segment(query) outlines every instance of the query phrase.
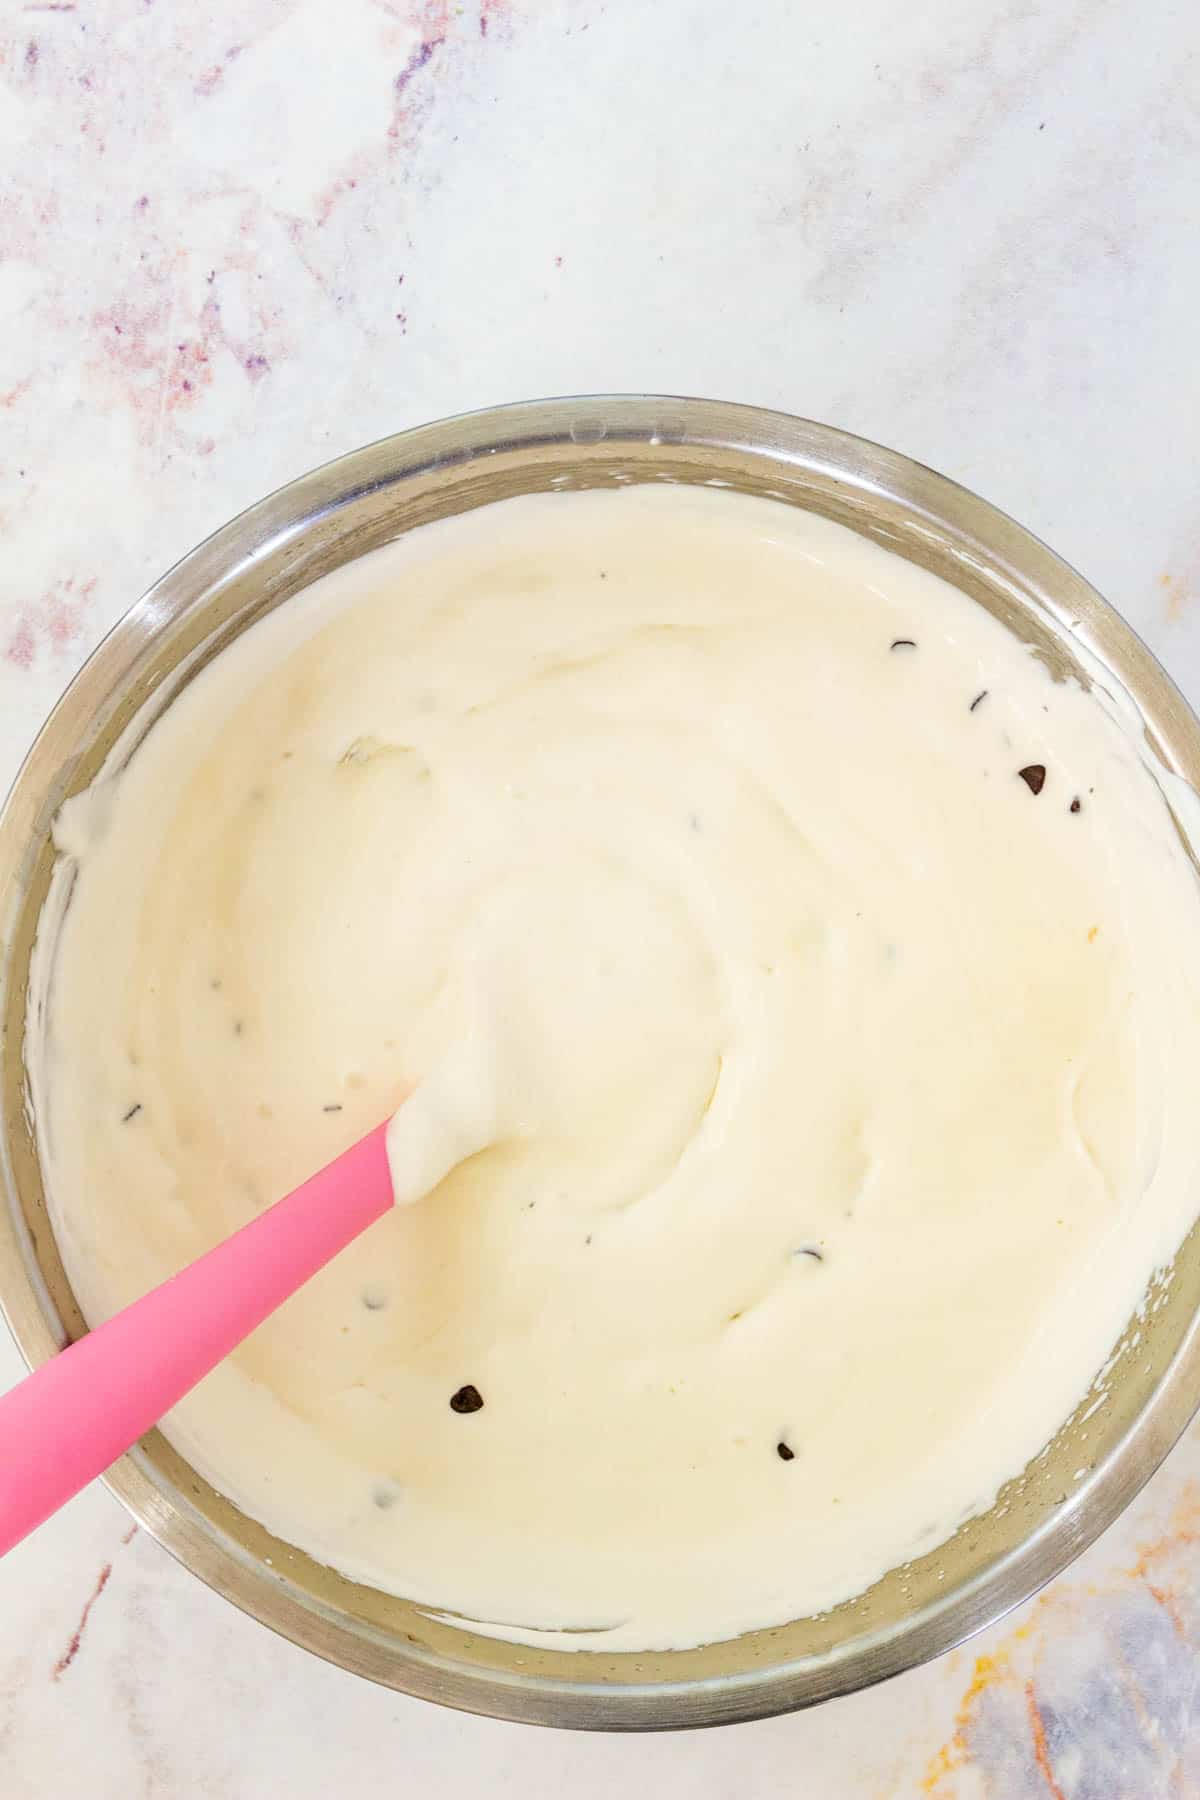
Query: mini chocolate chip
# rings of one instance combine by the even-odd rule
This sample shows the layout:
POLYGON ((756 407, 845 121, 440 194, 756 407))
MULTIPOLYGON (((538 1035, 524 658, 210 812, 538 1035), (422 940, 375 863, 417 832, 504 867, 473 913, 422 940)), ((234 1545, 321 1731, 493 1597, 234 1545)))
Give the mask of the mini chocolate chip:
POLYGON ((388 1304, 387 1296, 383 1291, 377 1288, 368 1288, 363 1290, 361 1298, 364 1308, 370 1311, 384 1310, 388 1304))
POLYGON ((122 1117, 122 1123, 128 1123, 140 1113, 143 1109, 141 1103, 134 1103, 126 1112, 122 1117))
POLYGON ((824 1253, 820 1248, 814 1245, 802 1245, 794 1249, 792 1253, 793 1257, 798 1257, 802 1256, 810 1258, 818 1262, 824 1262, 824 1253))
POLYGON ((976 709, 988 695, 989 690, 982 690, 970 704, 969 711, 973 713, 976 709))
POLYGON ((343 1110, 342 1103, 331 1103, 323 1106, 322 1111, 327 1114, 332 1114, 339 1113, 343 1110))
POLYGON ((1020 778, 1024 781, 1035 796, 1040 794, 1044 786, 1046 777, 1045 765, 1033 764, 1022 768, 1018 772, 1020 778))
POLYGON ((892 651, 902 648, 917 648, 916 640, 904 638, 899 638, 892 641, 890 647, 892 651))
POLYGON ((786 1462, 794 1461, 795 1453, 786 1442, 781 1440, 777 1443, 776 1448, 779 1458, 786 1462))
POLYGON ((459 1414, 472 1414, 482 1409, 484 1402, 477 1388, 471 1384, 466 1384, 454 1393, 450 1401, 451 1410, 459 1414))
POLYGON ((1081 811, 1082 803, 1080 798, 1077 795, 1070 803, 1069 811, 1073 814, 1077 814, 1081 811))
POLYGON ((373 1496, 374 1505, 381 1510, 389 1510, 394 1506, 399 1496, 396 1488, 389 1483, 382 1483, 376 1487, 373 1496))

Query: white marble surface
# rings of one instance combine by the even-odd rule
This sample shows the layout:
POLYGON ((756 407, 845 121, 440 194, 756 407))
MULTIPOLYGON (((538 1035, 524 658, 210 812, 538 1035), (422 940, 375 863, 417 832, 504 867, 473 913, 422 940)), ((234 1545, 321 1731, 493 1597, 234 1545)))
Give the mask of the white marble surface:
MULTIPOLYGON (((715 394, 807 413, 895 445, 976 487, 1047 538, 1110 595, 1200 701, 1200 411, 1194 345, 1200 180, 1200 17, 1192 0, 936 0, 915 8, 886 0, 523 0, 212 0, 198 9, 156 0, 7 1, 0 12, 0 780, 7 779, 52 701, 100 634, 163 567, 245 503, 311 464, 399 426, 494 401, 554 392, 635 389, 715 394)), ((1194 1430, 1123 1522, 1047 1595, 968 1649, 886 1687, 806 1715, 690 1738, 580 1738, 452 1716, 356 1682, 272 1637, 185 1575, 96 1489, 0 1565, 0 1794, 41 1796, 512 1795, 605 1795, 632 1780, 709 1800, 785 1794, 798 1800, 1135 1800, 1200 1795, 1200 1435, 1194 1430)), ((19 1375, 16 1351, 2 1343, 0 1385, 19 1375)))

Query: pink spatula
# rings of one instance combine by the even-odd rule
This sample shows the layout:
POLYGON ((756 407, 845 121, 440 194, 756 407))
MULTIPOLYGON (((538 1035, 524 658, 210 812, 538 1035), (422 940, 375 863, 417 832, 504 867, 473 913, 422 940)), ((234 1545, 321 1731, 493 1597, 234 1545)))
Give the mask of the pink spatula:
POLYGON ((119 1457, 304 1282, 393 1205, 393 1190, 386 1148, 387 1127, 382 1125, 305 1183, 192 1264, 72 1344, 0 1398, 0 1555, 6 1552, 119 1457))
POLYGON ((118 1458, 301 1285, 392 1207, 427 1195, 453 1167, 495 1139, 486 1046, 473 1041, 460 1045, 434 1075, 421 1083, 399 1113, 226 1240, 40 1367, 0 1399, 0 1556, 6 1552, 118 1458))

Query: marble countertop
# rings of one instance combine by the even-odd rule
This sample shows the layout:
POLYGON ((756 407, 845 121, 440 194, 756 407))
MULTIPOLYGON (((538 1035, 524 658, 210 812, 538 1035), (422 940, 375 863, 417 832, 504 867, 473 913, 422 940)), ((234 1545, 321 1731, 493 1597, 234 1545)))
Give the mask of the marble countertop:
MULTIPOLYGON (((930 0, 918 9, 888 0, 657 0, 209 0, 199 9, 150 0, 9 1, 0 17, 0 777, 6 782, 53 700, 102 633, 163 567, 245 504, 313 463, 408 424, 493 402, 549 393, 641 389, 739 398, 813 416, 896 446, 973 486, 1045 537, 1109 595, 1200 702, 1200 410, 1194 343, 1200 271, 1200 15, 1189 0, 930 0)), ((1051 1590, 965 1649, 884 1687, 804 1715, 697 1736, 575 1737, 451 1715, 358 1682, 268 1634, 182 1571, 97 1488, 0 1564, 0 1788, 5 1798, 430 1793, 600 1796, 631 1779, 712 1800, 785 1794, 797 1800, 1132 1800, 1200 1795, 1200 1432, 1194 1428, 1122 1521, 1051 1590)), ((0 1344, 0 1388, 22 1367, 7 1339, 0 1344)))

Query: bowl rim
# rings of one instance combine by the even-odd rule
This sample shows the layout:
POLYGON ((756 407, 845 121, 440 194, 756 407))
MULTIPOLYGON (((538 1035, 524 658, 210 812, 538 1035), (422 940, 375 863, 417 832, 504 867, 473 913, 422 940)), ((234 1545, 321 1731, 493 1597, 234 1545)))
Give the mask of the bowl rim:
MULTIPOLYGON (((567 445, 679 445, 743 452, 846 485, 847 492, 896 500, 911 516, 946 523, 986 549, 992 569, 1018 571, 1022 585, 1039 589, 1049 612, 1134 695, 1161 742, 1187 744, 1187 773, 1200 773, 1200 723, 1141 639, 1079 574, 1030 532, 967 489, 912 459, 836 428, 755 406, 675 396, 613 394, 522 401, 460 414, 389 435, 309 470, 246 508, 178 560, 121 616, 75 674, 24 756, 0 814, 0 894, 17 895, 37 821, 53 814, 53 782, 69 761, 79 719, 120 686, 160 629, 189 605, 200 606, 217 578, 299 534, 380 484, 402 488, 414 475, 511 451, 567 445)), ((141 1526, 190 1571, 261 1623, 330 1662, 418 1697, 507 1720, 595 1729, 661 1729, 749 1720, 796 1709, 888 1678, 945 1652, 1029 1598, 1095 1540, 1153 1473, 1190 1420, 1200 1393, 1200 1344, 1195 1316, 1147 1402, 1088 1484, 1071 1516, 1052 1515, 994 1564, 938 1595, 907 1623, 816 1669, 808 1659, 758 1667, 707 1681, 575 1683, 475 1669, 396 1645, 381 1654, 337 1614, 300 1600, 255 1559, 164 1493, 138 1449, 123 1457, 101 1479, 141 1526)), ((0 1208, 0 1308, 28 1365, 34 1368, 61 1347, 66 1335, 21 1235, 6 1131, 0 1149, 6 1208, 0 1208)), ((7 979, 8 918, 0 934, 7 979)))

